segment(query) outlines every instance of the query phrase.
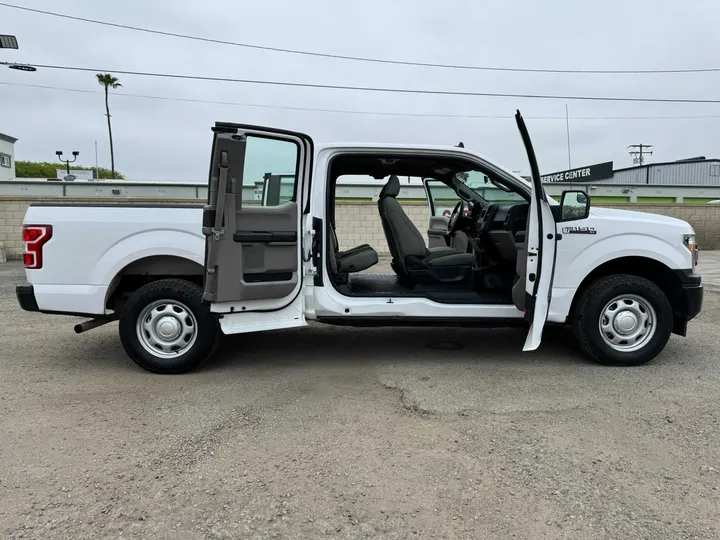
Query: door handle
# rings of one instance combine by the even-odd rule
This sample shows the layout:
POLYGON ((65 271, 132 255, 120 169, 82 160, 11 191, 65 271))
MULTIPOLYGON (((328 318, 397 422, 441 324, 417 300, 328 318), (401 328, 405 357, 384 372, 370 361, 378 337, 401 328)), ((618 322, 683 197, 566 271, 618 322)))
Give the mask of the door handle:
POLYGON ((248 243, 264 243, 281 242, 288 243, 297 242, 297 233, 294 231, 238 231, 233 235, 233 239, 235 242, 248 243))

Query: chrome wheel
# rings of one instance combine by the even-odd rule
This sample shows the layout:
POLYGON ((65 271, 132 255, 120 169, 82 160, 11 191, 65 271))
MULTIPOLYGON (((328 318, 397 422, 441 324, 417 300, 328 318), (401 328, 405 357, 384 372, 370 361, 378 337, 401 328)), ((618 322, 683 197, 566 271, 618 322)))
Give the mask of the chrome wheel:
POLYGON ((606 344, 616 351, 623 352, 631 352, 640 349, 650 341, 655 333, 657 324, 655 310, 649 302, 640 296, 626 294, 617 297, 606 304, 600 315, 599 326, 600 332, 606 344))
POLYGON ((136 326, 138 339, 145 350, 159 358, 173 358, 183 353, 193 345, 197 337, 198 327, 196 319, 192 311, 183 304, 175 300, 158 300, 145 307, 138 318, 136 326))

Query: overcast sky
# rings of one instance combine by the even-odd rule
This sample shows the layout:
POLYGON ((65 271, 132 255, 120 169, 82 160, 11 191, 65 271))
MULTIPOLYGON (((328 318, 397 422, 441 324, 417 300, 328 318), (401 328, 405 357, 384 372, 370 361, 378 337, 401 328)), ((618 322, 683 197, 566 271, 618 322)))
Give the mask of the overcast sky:
MULTIPOLYGON (((575 0, 485 2, 452 0, 366 0, 362 2, 275 0, 259 2, 223 0, 186 1, 108 0, 14 0, 18 5, 138 26, 256 44, 331 53, 424 62, 538 68, 605 69, 720 68, 720 4, 715 0, 683 2, 660 0, 642 4, 613 0, 592 4, 575 0)), ((557 116, 554 120, 527 119, 542 173, 568 168, 564 113, 569 104, 572 166, 614 160, 616 168, 632 164, 625 147, 634 143, 654 144, 653 162, 703 155, 717 158, 719 118, 671 120, 572 120, 582 116, 687 116, 720 115, 720 105, 620 103, 473 97, 406 95, 175 80, 119 75, 123 93, 277 106, 432 114, 497 115, 504 119, 438 118, 344 114, 144 99, 111 95, 116 168, 132 179, 206 181, 214 121, 249 123, 303 131, 319 142, 343 140, 449 144, 460 142, 509 168, 527 173, 527 161, 512 116, 518 107, 525 116, 557 116)), ((59 19, 0 6, 0 32, 17 35, 20 50, 0 50, 0 60, 114 69, 348 85, 466 91, 654 97, 719 98, 720 73, 643 75, 572 75, 488 72, 387 65, 317 58, 196 42, 59 19)), ((110 167, 109 148, 102 90, 91 73, 50 70, 25 73, 2 68, 0 82, 43 85, 97 91, 90 94, 0 84, 0 131, 19 138, 14 151, 18 160, 55 160, 55 150, 80 150, 79 164, 94 165, 94 141, 98 141, 100 166, 110 167)))

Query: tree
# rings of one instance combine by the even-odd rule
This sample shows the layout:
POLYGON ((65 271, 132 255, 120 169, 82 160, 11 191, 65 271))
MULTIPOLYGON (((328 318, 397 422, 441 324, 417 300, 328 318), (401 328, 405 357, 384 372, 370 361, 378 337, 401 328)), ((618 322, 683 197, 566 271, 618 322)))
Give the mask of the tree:
POLYGON ((106 113, 108 126, 111 158, 111 170, 112 178, 115 178, 114 153, 111 123, 111 116, 109 110, 109 88, 116 89, 122 86, 118 81, 118 79, 109 73, 103 74, 95 74, 100 85, 104 86, 105 94, 106 113))
MULTIPOLYGON (((56 170, 64 167, 62 163, 52 162, 15 161, 16 178, 56 178, 56 170)), ((104 168, 98 168, 96 174, 96 178, 101 179, 108 179, 113 178, 113 173, 111 170, 104 168)), ((95 167, 79 166, 73 165, 72 169, 87 170, 95 170, 95 167)), ((115 179, 124 179, 124 175, 116 171, 114 174, 115 179)))

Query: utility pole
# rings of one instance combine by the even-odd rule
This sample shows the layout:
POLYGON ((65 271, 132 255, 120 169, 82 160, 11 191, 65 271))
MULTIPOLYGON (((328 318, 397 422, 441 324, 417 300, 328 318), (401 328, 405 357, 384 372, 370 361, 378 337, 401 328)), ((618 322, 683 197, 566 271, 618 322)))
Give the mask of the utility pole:
POLYGON ((634 162, 640 166, 644 165, 644 155, 652 155, 654 152, 647 150, 653 147, 653 145, 638 144, 628 145, 629 153, 633 158, 634 162))

